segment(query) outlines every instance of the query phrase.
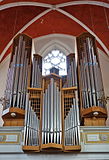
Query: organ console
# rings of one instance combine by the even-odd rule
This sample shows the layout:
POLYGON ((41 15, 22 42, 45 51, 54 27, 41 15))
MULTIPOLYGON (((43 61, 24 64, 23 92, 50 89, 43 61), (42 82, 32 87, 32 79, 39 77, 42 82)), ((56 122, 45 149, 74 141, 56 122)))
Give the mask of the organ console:
POLYGON ((20 34, 14 39, 13 46, 13 51, 11 57, 7 78, 7 81, 5 93, 5 97, 6 101, 3 112, 4 126, 24 126, 24 137, 22 150, 27 151, 32 151, 36 152, 45 151, 61 151, 68 152, 77 150, 81 150, 80 139, 80 125, 87 125, 91 126, 98 125, 105 125, 105 121, 107 116, 104 92, 99 61, 95 44, 95 40, 93 36, 88 33, 85 33, 77 38, 78 58, 78 64, 76 64, 75 55, 74 53, 67 56, 67 76, 59 76, 59 69, 54 67, 50 69, 50 75, 42 76, 42 58, 39 54, 34 54, 32 61, 31 51, 32 39, 24 34, 20 34))

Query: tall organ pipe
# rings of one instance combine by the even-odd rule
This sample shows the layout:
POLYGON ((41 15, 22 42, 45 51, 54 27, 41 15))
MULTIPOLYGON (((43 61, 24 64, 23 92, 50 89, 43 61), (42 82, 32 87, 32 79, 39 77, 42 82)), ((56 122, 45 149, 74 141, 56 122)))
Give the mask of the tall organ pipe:
POLYGON ((68 87, 77 86, 77 75, 76 71, 77 71, 76 67, 75 54, 69 54, 67 57, 67 83, 65 83, 64 87, 63 85, 64 88, 68 87))
POLYGON ((13 44, 13 49, 10 62, 7 78, 7 81, 5 93, 6 104, 4 109, 11 107, 16 107, 25 109, 25 102, 26 98, 27 86, 29 85, 28 76, 30 70, 31 52, 32 39, 29 37, 23 34, 20 34, 14 39, 13 44))
POLYGON ((80 90, 81 104, 83 108, 88 108, 94 106, 96 106, 105 107, 106 103, 105 102, 105 98, 103 85, 101 71, 98 56, 96 47, 95 42, 95 38, 91 35, 89 33, 85 33, 77 38, 78 57, 79 71, 78 70, 79 77, 79 84, 80 90))
POLYGON ((57 85, 54 79, 52 77, 50 80, 50 85, 49 83, 47 89, 45 89, 45 91, 43 101, 43 107, 42 112, 43 110, 42 119, 42 139, 43 139, 42 143, 44 144, 51 143, 55 143, 59 144, 63 143, 61 141, 62 128, 61 117, 61 99, 59 87, 57 85))
POLYGON ((41 88, 42 82, 42 57, 40 55, 36 54, 34 54, 33 61, 32 74, 31 87, 34 88, 41 88))
POLYGON ((77 96, 76 94, 74 99, 73 97, 73 104, 72 104, 69 112, 68 115, 67 114, 64 120, 64 125, 65 123, 64 128, 64 132, 65 130, 64 135, 65 133, 64 140, 64 145, 67 146, 80 145, 80 122, 79 113, 79 109, 77 101, 77 96))
POLYGON ((23 145, 30 146, 39 146, 39 138, 40 140, 39 135, 39 128, 40 120, 39 120, 37 115, 35 111, 34 110, 31 105, 31 101, 29 99, 28 93, 26 96, 26 104, 25 115, 25 119, 24 134, 24 140, 23 144, 24 143, 23 145))

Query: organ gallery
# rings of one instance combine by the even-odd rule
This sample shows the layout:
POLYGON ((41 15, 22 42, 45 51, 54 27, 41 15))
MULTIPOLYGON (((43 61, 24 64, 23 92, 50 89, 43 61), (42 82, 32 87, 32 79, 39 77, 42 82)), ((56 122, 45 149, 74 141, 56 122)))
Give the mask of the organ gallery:
POLYGON ((32 39, 26 35, 20 34, 14 38, 12 51, 7 77, 5 93, 4 92, 5 102, 2 116, 4 121, 4 126, 24 126, 23 137, 23 142, 22 149, 25 151, 33 151, 37 152, 44 151, 61 151, 68 152, 78 150, 76 151, 81 151, 81 143, 80 126, 105 126, 107 115, 106 106, 106 102, 103 85, 100 65, 96 45, 96 40, 90 33, 84 33, 76 38, 77 53, 72 53, 66 56, 67 75, 59 76, 59 68, 53 66, 50 70, 50 74, 46 75, 42 75, 42 71, 43 59, 40 54, 36 54, 32 55, 32 39))

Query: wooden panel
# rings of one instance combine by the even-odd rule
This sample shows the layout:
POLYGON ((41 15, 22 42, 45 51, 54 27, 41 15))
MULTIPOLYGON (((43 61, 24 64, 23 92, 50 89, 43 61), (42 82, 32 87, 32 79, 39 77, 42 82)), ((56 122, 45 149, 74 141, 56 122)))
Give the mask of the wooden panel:
POLYGON ((60 85, 60 81, 61 77, 59 75, 52 73, 51 74, 44 77, 43 76, 44 82, 44 90, 46 90, 47 89, 49 84, 50 84, 51 78, 53 78, 56 83, 56 84, 59 88, 59 90, 61 86, 60 85))
POLYGON ((11 107, 9 111, 11 112, 9 113, 13 113, 14 112, 18 114, 25 115, 25 110, 19 108, 11 107))
POLYGON ((38 146, 22 146, 22 149, 25 151, 34 151, 39 152, 40 151, 40 147, 38 146))
POLYGON ((76 145, 74 146, 64 146, 64 152, 68 151, 66 152, 73 151, 78 151, 76 150, 80 151, 81 150, 81 146, 80 145, 76 145))
POLYGON ((84 108, 81 112, 81 116, 84 117, 92 117, 93 116, 93 112, 97 112, 100 114, 97 116, 103 116, 104 114, 104 117, 107 117, 107 112, 105 108, 102 108, 98 106, 92 106, 92 107, 85 109, 84 108))
POLYGON ((25 113, 25 110, 19 108, 13 107, 10 108, 5 110, 4 109, 2 116, 3 120, 5 118, 11 118, 11 113, 15 113, 17 118, 24 117, 25 113))
POLYGON ((77 90, 77 87, 75 85, 74 87, 64 88, 62 88, 63 91, 68 90, 77 90))
POLYGON ((94 117, 92 118, 84 118, 84 125, 87 126, 105 126, 106 124, 106 122, 105 118, 98 118, 94 117))
POLYGON ((62 150, 63 148, 61 144, 49 143, 47 144, 43 144, 41 145, 41 149, 51 148, 60 149, 62 150))
POLYGON ((4 126, 24 126, 24 119, 16 119, 12 118, 14 119, 10 118, 12 119, 5 119, 3 127, 4 126))
POLYGON ((24 126, 24 122, 25 110, 18 108, 12 107, 3 111, 3 116, 2 117, 4 121, 4 126, 24 126), (11 117, 13 116, 10 114, 15 113, 15 117, 11 117))

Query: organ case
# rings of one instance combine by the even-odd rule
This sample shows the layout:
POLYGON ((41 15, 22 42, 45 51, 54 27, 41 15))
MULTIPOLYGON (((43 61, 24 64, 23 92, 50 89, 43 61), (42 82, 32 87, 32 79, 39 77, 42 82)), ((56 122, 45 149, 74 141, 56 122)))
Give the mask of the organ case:
POLYGON ((24 124, 24 113, 26 101, 27 87, 30 86, 30 80, 31 62, 31 53, 32 39, 26 35, 22 34, 20 34, 14 38, 13 44, 13 48, 10 62, 8 71, 7 78, 5 94, 4 96, 6 100, 6 105, 5 103, 3 114, 4 126, 23 126, 24 124))
POLYGON ((99 59, 96 46, 95 39, 91 34, 87 33, 84 33, 78 37, 77 38, 78 59, 78 68, 79 86, 80 105, 81 107, 81 115, 83 122, 84 125, 92 126, 96 125, 100 126, 105 125, 106 117, 107 117, 106 104, 105 98, 103 85, 101 71, 99 61, 99 59))
POLYGON ((14 40, 13 45, 13 50, 10 62, 9 68, 6 88, 5 92, 5 96, 6 102, 3 113, 4 125, 7 126, 24 126, 24 138, 22 150, 27 151, 31 151, 35 152, 46 151, 61 151, 68 152, 77 150, 81 150, 80 139, 80 124, 92 126, 97 125, 105 125, 105 120, 107 115, 106 110, 105 103, 105 99, 102 81, 100 66, 98 57, 95 45, 95 40, 93 36, 88 33, 85 33, 77 38, 78 56, 78 66, 76 65, 75 53, 71 53, 71 54, 67 56, 67 76, 58 76, 59 70, 53 66, 50 71, 50 75, 42 76, 42 58, 40 55, 36 54, 33 55, 33 60, 31 60, 31 38, 23 34, 19 34, 14 40), (77 67, 78 67, 78 77, 77 74, 77 67))

